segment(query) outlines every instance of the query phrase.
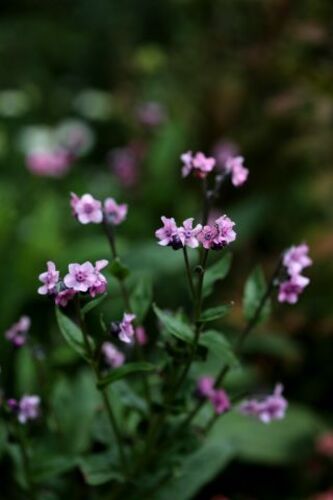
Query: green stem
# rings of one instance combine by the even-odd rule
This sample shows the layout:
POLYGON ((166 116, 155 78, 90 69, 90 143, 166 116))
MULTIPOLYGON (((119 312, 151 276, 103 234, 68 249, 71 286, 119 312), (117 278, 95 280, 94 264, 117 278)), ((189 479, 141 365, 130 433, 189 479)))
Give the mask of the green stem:
POLYGON ((35 487, 32 476, 31 471, 29 455, 22 429, 19 423, 15 423, 15 434, 16 434, 20 450, 24 469, 24 473, 29 492, 29 496, 31 500, 35 500, 37 497, 35 487))
POLYGON ((187 276, 189 286, 193 300, 195 300, 195 290, 193 282, 191 269, 189 261, 188 254, 186 246, 184 246, 183 249, 183 253, 184 257, 185 265, 187 276))
MULTIPOLYGON (((114 414, 112 408, 106 388, 98 389, 101 393, 105 408, 107 413, 111 428, 116 439, 118 450, 120 460, 125 471, 128 471, 126 456, 123 447, 122 437, 114 414)), ((86 350, 89 358, 89 363, 91 368, 95 375, 97 383, 100 379, 99 366, 95 358, 95 354, 92 347, 90 342, 86 324, 83 316, 81 310, 79 298, 77 297, 76 301, 77 313, 81 330, 82 332, 86 350)))

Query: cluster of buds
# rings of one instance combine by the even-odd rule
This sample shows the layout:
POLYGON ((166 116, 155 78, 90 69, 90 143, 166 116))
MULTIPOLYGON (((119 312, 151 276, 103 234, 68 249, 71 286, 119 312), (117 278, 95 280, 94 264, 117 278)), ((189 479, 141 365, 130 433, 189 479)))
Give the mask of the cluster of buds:
POLYGON ((303 276, 301 273, 303 269, 311 265, 312 261, 308 254, 309 250, 308 246, 305 243, 297 246, 293 246, 284 253, 283 260, 283 265, 287 275, 287 279, 280 281, 278 297, 279 302, 286 302, 294 305, 298 300, 299 295, 303 292, 304 288, 308 285, 310 281, 308 277, 303 276))
POLYGON ((274 420, 279 420, 284 418, 288 405, 287 400, 282 396, 283 388, 282 384, 277 384, 272 394, 261 399, 253 399, 245 401, 240 405, 239 409, 242 414, 252 416, 258 419, 264 423, 269 423, 274 420))
POLYGON ((160 217, 163 223, 163 227, 157 230, 155 234, 159 241, 158 243, 163 246, 170 246, 176 250, 187 246, 191 248, 197 248, 200 244, 206 249, 218 250, 228 245, 236 239, 236 233, 234 230, 235 223, 227 216, 223 215, 210 224, 203 226, 200 223, 193 227, 193 218, 186 219, 182 226, 178 227, 174 218, 160 217))
POLYGON ((22 316, 19 321, 12 325, 5 333, 5 338, 10 342, 17 348, 22 347, 26 343, 27 339, 27 335, 31 325, 31 319, 27 316, 22 316))
POLYGON ((71 193, 71 202, 70 202, 73 214, 81 224, 88 224, 90 223, 99 224, 104 221, 109 224, 114 225, 120 225, 126 218, 128 208, 126 204, 118 204, 114 199, 110 197, 104 200, 104 203, 96 199, 90 194, 85 194, 80 197, 73 193, 71 193))
POLYGON ((231 406, 229 398, 227 394, 223 389, 215 388, 214 386, 215 382, 213 378, 209 376, 202 376, 198 381, 196 391, 198 397, 202 399, 206 399, 210 401, 213 406, 214 410, 217 415, 224 413, 229 410, 231 406))
POLYGON ((95 262, 95 265, 88 261, 82 264, 74 263, 68 265, 68 272, 62 280, 59 272, 56 268, 55 263, 51 261, 47 262, 47 271, 39 275, 39 280, 43 283, 38 289, 38 293, 42 295, 49 295, 54 297, 56 305, 66 307, 68 303, 78 293, 89 293, 91 297, 104 293, 107 288, 107 281, 101 270, 108 265, 108 261, 104 259, 95 262))

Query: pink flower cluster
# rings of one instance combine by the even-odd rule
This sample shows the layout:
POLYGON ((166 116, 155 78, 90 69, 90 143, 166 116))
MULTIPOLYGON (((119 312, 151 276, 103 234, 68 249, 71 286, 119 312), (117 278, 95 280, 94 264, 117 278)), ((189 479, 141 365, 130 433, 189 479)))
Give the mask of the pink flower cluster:
POLYGON ((113 225, 118 225, 126 219, 128 208, 126 204, 119 204, 111 197, 105 199, 103 206, 102 207, 102 202, 96 199, 90 194, 85 194, 80 197, 73 193, 71 193, 71 200, 70 202, 73 214, 81 224, 87 224, 91 223, 100 224, 103 220, 106 222, 113 225))
POLYGON ((279 289, 278 298, 279 302, 286 302, 294 305, 298 300, 299 295, 303 292, 304 288, 308 285, 310 281, 308 277, 303 276, 301 273, 303 269, 311 265, 312 261, 308 254, 309 250, 308 246, 304 244, 292 247, 284 253, 283 260, 283 264, 287 273, 288 278, 279 284, 279 289))
POLYGON ((164 226, 155 232, 155 236, 159 240, 158 244, 162 246, 171 246, 174 250, 187 246, 191 248, 197 248, 200 244, 206 249, 218 250, 233 242, 236 238, 236 233, 233 228, 235 224, 229 217, 223 215, 210 224, 203 226, 200 223, 193 227, 193 218, 186 219, 180 227, 177 226, 174 218, 161 217, 164 226))
POLYGON ((239 155, 239 150, 238 145, 230 141, 221 141, 215 146, 214 151, 214 156, 216 157, 217 165, 217 169, 223 174, 230 175, 232 184, 236 187, 243 185, 246 181, 248 177, 249 173, 248 169, 244 167, 244 158, 239 155))
POLYGON ((197 152, 194 156, 191 150, 183 154, 182 154, 180 158, 183 163, 182 172, 182 176, 187 177, 192 171, 195 176, 201 179, 205 178, 214 168, 216 163, 215 159, 211 157, 207 157, 201 152, 197 152))
POLYGON ((104 357, 105 363, 112 368, 116 368, 124 364, 125 360, 125 358, 124 354, 120 351, 110 342, 104 342, 102 345, 101 350, 104 357))
POLYGON ((219 415, 229 410, 231 405, 227 393, 222 389, 216 389, 214 386, 214 379, 209 376, 203 376, 198 380, 197 387, 197 395, 201 398, 208 399, 212 404, 214 408, 215 413, 219 415))
POLYGON ((40 413, 40 397, 36 395, 25 395, 19 400, 11 399, 7 400, 8 407, 12 412, 16 414, 19 422, 25 424, 29 420, 33 420, 37 419, 40 413))
POLYGON ((47 271, 39 275, 39 280, 43 283, 38 289, 38 293, 42 295, 49 295, 54 297, 56 305, 65 307, 72 298, 78 293, 89 293, 91 297, 104 293, 107 288, 107 281, 105 277, 101 272, 108 264, 107 260, 103 259, 98 261, 94 265, 88 261, 82 264, 74 263, 68 265, 68 272, 62 281, 60 278, 60 274, 55 265, 52 261, 47 262, 47 271))
POLYGON ((16 347, 22 347, 26 343, 27 339, 27 334, 29 330, 31 325, 31 319, 27 316, 22 316, 17 323, 13 324, 5 333, 5 338, 9 341, 16 347))
POLYGON ((132 343, 135 337, 135 330, 133 325, 133 321, 134 321, 136 317, 134 314, 125 312, 121 321, 119 322, 112 322, 111 325, 110 333, 116 336, 120 340, 125 343, 132 343))
POLYGON ((270 395, 260 400, 256 399, 247 400, 240 405, 239 409, 242 414, 252 416, 258 419, 264 423, 269 423, 274 420, 279 420, 284 418, 287 409, 288 403, 286 399, 282 396, 283 388, 282 384, 277 384, 272 395, 270 395))

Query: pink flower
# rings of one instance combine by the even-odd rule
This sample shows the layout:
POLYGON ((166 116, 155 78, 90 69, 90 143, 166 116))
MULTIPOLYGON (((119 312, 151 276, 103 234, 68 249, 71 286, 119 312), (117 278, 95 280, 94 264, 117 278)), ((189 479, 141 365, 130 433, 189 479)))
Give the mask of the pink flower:
POLYGON ((104 202, 104 214, 105 212, 107 222, 112 223, 110 224, 118 225, 123 222, 126 218, 128 210, 127 204, 117 204, 113 198, 107 198, 104 202))
POLYGON ((230 409, 230 401, 228 396, 226 392, 222 389, 216 389, 213 393, 210 398, 211 402, 212 403, 215 410, 215 413, 219 415, 223 413, 224 413, 230 409))
POLYGON ((120 340, 126 343, 132 343, 134 335, 135 334, 133 324, 132 324, 136 316, 134 314, 124 313, 122 321, 119 324, 119 331, 118 335, 120 340))
POLYGON ((89 262, 85 262, 85 263, 81 265, 76 263, 71 264, 70 263, 68 267, 69 273, 65 276, 64 281, 66 287, 74 290, 78 292, 87 292, 91 286, 93 286, 96 282, 96 271, 93 265, 89 262))
POLYGON ((29 153, 26 159, 27 168, 29 169, 31 173, 41 176, 57 177, 61 177, 65 175, 68 171, 71 163, 70 155, 64 150, 60 149, 45 151, 37 151, 29 153))
POLYGON ((55 264, 51 261, 47 261, 47 271, 39 275, 39 280, 44 284, 38 288, 38 293, 42 295, 51 294, 55 292, 56 286, 59 280, 59 271, 57 271, 55 264))
POLYGON ((179 248, 182 246, 178 232, 178 229, 174 218, 168 218, 162 215, 161 219, 163 223, 163 227, 155 231, 155 235, 160 241, 157 243, 162 246, 171 246, 176 249, 175 247, 179 248))
POLYGON ((214 381, 213 377, 209 376, 202 376, 198 381, 196 390, 199 397, 208 398, 210 398, 214 393, 214 381))
POLYGON ((74 214, 77 218, 79 222, 83 224, 94 223, 101 223, 103 219, 102 205, 100 201, 93 198, 91 194, 84 194, 80 199, 75 193, 71 193, 71 206, 74 214))
POLYGON ((146 345, 148 341, 147 335, 145 329, 141 326, 135 328, 135 338, 137 343, 142 346, 146 345))
POLYGON ((137 184, 138 178, 139 161, 140 161, 142 154, 139 147, 138 149, 135 144, 131 145, 121 148, 117 148, 111 151, 108 156, 108 163, 123 186, 128 187, 132 187, 137 184))
POLYGON ((227 172, 231 174, 232 184, 236 187, 240 186, 245 183, 247 179, 249 174, 249 170, 243 166, 244 158, 241 156, 237 156, 235 157, 230 157, 226 160, 225 167, 227 172))
POLYGON ((89 288, 89 292, 91 296, 91 297, 95 297, 97 294, 101 294, 105 292, 107 288, 107 281, 105 277, 100 271, 108 265, 108 260, 104 259, 100 260, 95 263, 95 275, 96 279, 94 284, 89 288))
POLYGON ((303 292, 304 288, 308 285, 310 281, 309 278, 305 277, 301 275, 295 274, 290 277, 289 280, 282 282, 279 286, 278 301, 282 303, 286 302, 290 304, 295 304, 298 300, 299 295, 303 292))
POLYGON ((277 384, 272 395, 270 395, 260 401, 255 399, 246 401, 240 405, 240 412, 245 415, 249 415, 257 418, 264 423, 269 423, 274 420, 279 420, 284 418, 285 414, 288 404, 287 400, 282 396, 283 388, 282 384, 277 384))
POLYGON ((330 458, 333 458, 333 432, 329 431, 322 434, 318 437, 315 444, 316 450, 319 454, 326 456, 330 458))
POLYGON ((213 169, 216 163, 215 159, 211 157, 206 157, 202 152, 198 152, 193 156, 191 151, 189 151, 181 155, 181 160, 183 163, 182 172, 182 176, 185 177, 189 175, 193 171, 196 176, 202 179, 206 177, 213 169))
POLYGON ((117 349, 111 342, 104 342, 101 349, 104 356, 105 361, 110 367, 115 368, 116 368, 124 364, 125 358, 124 354, 117 349))
POLYGON ((40 397, 36 395, 25 395, 20 399, 19 404, 18 418, 19 422, 24 424, 29 420, 34 420, 39 417, 40 407, 40 397))
POLYGON ((198 239, 205 249, 209 249, 218 250, 224 247, 232 242, 236 239, 236 233, 233 228, 235 224, 230 218, 225 215, 223 215, 213 222, 215 223, 204 226, 200 233, 198 235, 198 239))
POLYGON ((189 218, 183 222, 183 226, 179 227, 177 233, 181 242, 183 246, 187 246, 192 248, 196 248, 199 246, 199 242, 197 238, 198 235, 202 229, 202 225, 198 224, 194 229, 193 226, 193 218, 189 218))
POLYGON ((287 270, 290 275, 298 274, 302 272, 302 270, 312 264, 312 259, 308 256, 309 248, 307 244, 302 244, 297 246, 293 246, 284 253, 283 259, 283 263, 287 270))
POLYGON ((5 333, 5 338, 12 343, 15 347, 19 347, 23 346, 26 342, 27 338, 27 334, 29 330, 31 325, 31 319, 27 316, 21 316, 18 322, 12 325, 5 333))
POLYGON ((68 303, 69 302, 73 299, 76 294, 76 291, 72 289, 65 289, 55 294, 55 303, 57 306, 66 307, 68 303))

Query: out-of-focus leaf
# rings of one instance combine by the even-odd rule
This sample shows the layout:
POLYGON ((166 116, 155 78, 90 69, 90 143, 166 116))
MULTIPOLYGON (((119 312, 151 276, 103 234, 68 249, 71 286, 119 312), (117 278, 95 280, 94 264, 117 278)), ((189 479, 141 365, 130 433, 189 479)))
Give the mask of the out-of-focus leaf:
POLYGON ((301 347, 293 338, 280 334, 271 332, 256 334, 254 331, 246 340, 243 346, 243 351, 252 354, 262 354, 290 360, 299 360, 301 353, 301 347))
POLYGON ((121 366, 117 368, 112 369, 109 374, 98 381, 98 387, 103 388, 115 382, 132 374, 137 373, 146 372, 155 370, 155 366, 150 363, 146 362, 134 362, 132 363, 128 363, 121 366))
POLYGON ((109 267, 109 271, 112 275, 118 279, 122 280, 126 278, 129 274, 129 270, 120 260, 118 256, 117 258, 113 259, 109 267))
POLYGON ((203 296, 206 297, 212 292, 214 284, 218 281, 224 279, 227 275, 229 271, 231 264, 232 258, 232 254, 229 252, 222 256, 219 260, 206 270, 204 277, 203 290, 203 296))
POLYGON ((325 431, 325 425, 321 419, 308 409, 294 405, 288 408, 285 419, 265 424, 251 417, 241 415, 233 411, 221 418, 212 429, 209 439, 214 439, 214 443, 220 443, 220 447, 227 442, 237 453, 240 459, 252 462, 266 464, 286 464, 299 461, 303 461, 307 454, 311 456, 313 452, 313 438, 320 432, 325 431))
POLYGON ((106 299, 108 295, 106 293, 102 295, 101 295, 93 300, 90 301, 82 307, 82 314, 84 315, 86 314, 95 308, 99 305, 106 299))
POLYGON ((6 446, 7 440, 7 431, 5 427, 3 422, 0 422, 0 458, 1 458, 4 452, 6 446))
POLYGON ((114 453, 107 452, 105 453, 94 454, 83 457, 79 460, 79 466, 84 478, 85 482, 90 485, 93 486, 104 484, 112 480, 115 480, 119 482, 123 482, 124 478, 121 472, 116 469, 117 463, 114 453))
POLYGON ((234 456, 234 450, 227 444, 218 443, 213 441, 208 441, 201 448, 194 453, 186 457, 181 461, 182 465, 173 478, 158 490, 151 498, 151 500, 179 500, 189 500, 206 484, 210 482, 215 476, 227 466, 234 456))
POLYGON ((38 375, 36 368, 38 361, 33 359, 34 353, 27 348, 21 348, 16 354, 15 363, 16 385, 17 391, 20 395, 25 393, 30 394, 35 392, 39 386, 38 375))
POLYGON ((219 357, 221 361, 227 365, 233 368, 239 366, 239 362, 234 353, 232 347, 226 338, 220 332, 213 330, 209 330, 202 333, 199 340, 199 344, 208 348, 209 352, 219 357))
POLYGON ((138 283, 135 287, 131 295, 130 301, 132 309, 136 316, 138 323, 142 324, 151 304, 152 300, 152 281, 150 277, 146 276, 140 279, 138 283))
POLYGON ((179 319, 170 314, 164 312, 160 309, 154 304, 153 306, 154 312, 165 328, 167 332, 179 339, 187 343, 193 343, 194 337, 193 331, 190 326, 179 319))
MULTIPOLYGON (((244 316, 248 321, 252 320, 261 301, 266 291, 267 287, 265 278, 261 267, 256 267, 249 277, 245 285, 243 302, 244 316)), ((270 302, 268 299, 260 314, 257 323, 264 321, 269 316, 271 308, 270 302)))
POLYGON ((64 338, 71 348, 77 352, 81 356, 87 359, 87 355, 85 347, 82 333, 79 327, 71 320, 58 308, 56 308, 56 316, 59 328, 64 338))
POLYGON ((57 476, 61 475, 73 469, 77 464, 77 458, 68 456, 61 456, 57 455, 51 456, 39 455, 33 456, 32 467, 32 474, 34 479, 37 483, 45 481, 57 476))
POLYGON ((229 305, 223 305, 219 306, 207 309, 203 312, 200 318, 200 322, 209 322, 223 317, 228 314, 229 311, 231 306, 229 305))

